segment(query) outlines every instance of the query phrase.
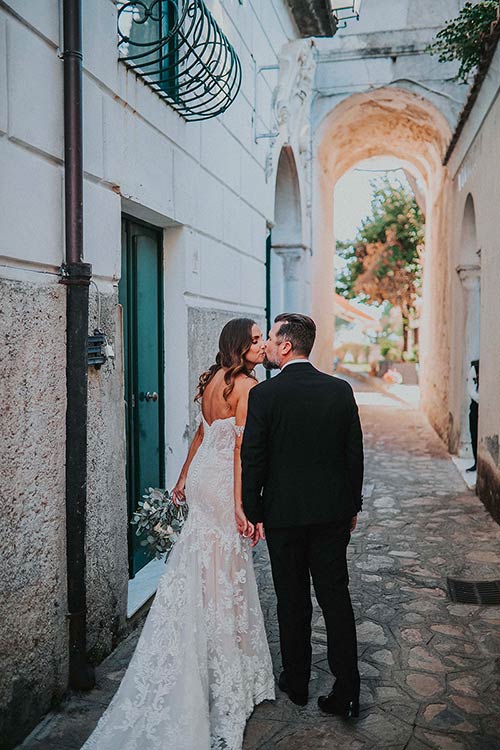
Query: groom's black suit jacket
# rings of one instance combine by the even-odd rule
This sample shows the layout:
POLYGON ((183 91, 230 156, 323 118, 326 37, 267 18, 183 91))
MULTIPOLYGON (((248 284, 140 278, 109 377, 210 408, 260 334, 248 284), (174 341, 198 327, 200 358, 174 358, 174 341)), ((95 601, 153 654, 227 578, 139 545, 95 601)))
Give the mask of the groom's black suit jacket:
POLYGON ((250 391, 247 417, 242 446, 242 489, 244 513, 253 524, 262 521, 268 529, 345 521, 360 511, 362 503, 363 457, 362 435, 357 406, 350 386, 347 382, 319 371, 308 362, 287 365, 280 374, 256 386, 250 391))

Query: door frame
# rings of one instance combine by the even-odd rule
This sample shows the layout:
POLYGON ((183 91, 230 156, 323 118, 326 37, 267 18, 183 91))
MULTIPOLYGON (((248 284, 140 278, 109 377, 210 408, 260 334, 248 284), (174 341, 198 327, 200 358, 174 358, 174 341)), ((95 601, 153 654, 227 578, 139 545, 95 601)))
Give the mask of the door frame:
MULTIPOLYGON (((128 407, 128 396, 138 399, 137 387, 138 377, 138 360, 136 348, 130 343, 137 340, 136 321, 128 308, 123 318, 123 338, 127 337, 128 347, 123 340, 124 363, 123 384, 126 433, 126 476, 127 498, 127 534, 129 578, 134 578, 133 539, 136 530, 131 527, 130 522, 138 498, 134 499, 137 488, 136 468, 139 451, 139 437, 136 422, 136 410, 128 407)), ((121 213, 122 232, 125 223, 127 235, 126 245, 127 259, 127 296, 129 300, 134 298, 132 280, 137 261, 137 253, 134 262, 130 262, 134 258, 128 230, 131 223, 140 226, 157 236, 158 245, 158 260, 157 264, 158 284, 158 294, 157 307, 159 314, 158 337, 158 380, 160 397, 158 407, 159 429, 159 466, 161 487, 165 487, 165 382, 164 277, 164 230, 126 213, 121 213)), ((143 488, 138 488, 141 493, 143 488)))

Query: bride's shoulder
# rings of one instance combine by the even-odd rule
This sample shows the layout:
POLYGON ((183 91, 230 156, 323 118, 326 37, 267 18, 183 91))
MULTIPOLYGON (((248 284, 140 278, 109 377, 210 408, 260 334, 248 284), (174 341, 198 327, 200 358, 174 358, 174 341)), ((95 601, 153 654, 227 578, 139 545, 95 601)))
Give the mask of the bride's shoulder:
POLYGON ((247 394, 254 386, 258 385, 258 381, 252 376, 244 373, 240 373, 235 379, 234 384, 234 391, 240 395, 247 394))

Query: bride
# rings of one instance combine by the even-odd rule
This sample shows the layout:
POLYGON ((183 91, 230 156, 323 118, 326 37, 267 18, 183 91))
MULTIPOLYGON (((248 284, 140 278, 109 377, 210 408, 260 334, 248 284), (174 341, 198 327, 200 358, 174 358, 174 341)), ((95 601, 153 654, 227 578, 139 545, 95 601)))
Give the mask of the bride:
POLYGON ((264 360, 264 344, 260 329, 251 319, 232 319, 222 330, 215 364, 200 376, 196 400, 202 403, 198 427, 173 493, 175 503, 187 499, 190 513, 179 538, 171 553, 134 654, 118 691, 82 750, 241 750, 246 721, 257 703, 274 697, 274 678, 254 574, 250 544, 254 529, 242 511, 240 447, 246 417, 249 390, 256 384, 252 369, 264 360))

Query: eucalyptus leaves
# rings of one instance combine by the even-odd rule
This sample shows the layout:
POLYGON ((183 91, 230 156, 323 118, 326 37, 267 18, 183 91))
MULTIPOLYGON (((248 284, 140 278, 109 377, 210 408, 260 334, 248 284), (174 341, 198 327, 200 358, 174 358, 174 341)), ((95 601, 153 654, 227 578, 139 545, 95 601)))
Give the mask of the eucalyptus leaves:
POLYGON ((184 504, 176 506, 173 501, 171 495, 167 490, 156 489, 151 487, 147 489, 147 494, 143 495, 143 500, 139 501, 137 509, 134 513, 130 524, 137 526, 136 532, 138 536, 145 534, 144 538, 140 541, 141 546, 148 547, 158 560, 165 556, 165 562, 171 550, 177 540, 188 513, 188 506, 184 504))
POLYGON ((458 76, 463 82, 467 82, 469 73, 480 64, 494 29, 500 18, 500 0, 483 0, 476 3, 466 2, 459 14, 454 20, 449 21, 445 27, 436 35, 436 40, 427 50, 432 54, 438 54, 440 62, 456 60, 460 62, 458 76))

